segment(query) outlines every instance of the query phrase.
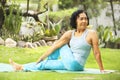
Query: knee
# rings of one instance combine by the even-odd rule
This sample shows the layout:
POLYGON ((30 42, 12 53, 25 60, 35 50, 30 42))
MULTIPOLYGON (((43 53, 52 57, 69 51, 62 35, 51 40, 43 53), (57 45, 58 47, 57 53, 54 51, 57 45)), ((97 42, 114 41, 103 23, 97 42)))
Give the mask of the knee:
POLYGON ((83 67, 78 63, 74 60, 72 61, 68 64, 67 69, 73 71, 82 71, 83 69, 83 67))

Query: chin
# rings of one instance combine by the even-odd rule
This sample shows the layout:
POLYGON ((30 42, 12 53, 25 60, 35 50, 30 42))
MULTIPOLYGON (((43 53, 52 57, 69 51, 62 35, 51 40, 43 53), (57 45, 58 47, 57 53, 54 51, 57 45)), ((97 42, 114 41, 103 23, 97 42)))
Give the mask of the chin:
POLYGON ((87 29, 87 26, 81 26, 76 29, 83 29, 81 30, 87 29))
POLYGON ((87 28, 85 27, 81 27, 82 28, 79 28, 83 30, 87 28))

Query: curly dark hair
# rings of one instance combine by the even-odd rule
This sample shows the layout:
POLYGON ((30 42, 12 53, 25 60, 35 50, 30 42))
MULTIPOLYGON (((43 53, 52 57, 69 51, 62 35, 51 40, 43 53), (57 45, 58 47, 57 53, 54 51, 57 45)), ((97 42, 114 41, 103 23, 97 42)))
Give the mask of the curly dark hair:
POLYGON ((88 26, 89 24, 89 18, 87 14, 88 13, 83 10, 78 10, 74 12, 73 12, 72 16, 71 14, 70 23, 71 27, 76 29, 77 28, 76 24, 77 26, 76 21, 76 20, 79 15, 79 14, 84 13, 86 14, 88 22, 88 26))

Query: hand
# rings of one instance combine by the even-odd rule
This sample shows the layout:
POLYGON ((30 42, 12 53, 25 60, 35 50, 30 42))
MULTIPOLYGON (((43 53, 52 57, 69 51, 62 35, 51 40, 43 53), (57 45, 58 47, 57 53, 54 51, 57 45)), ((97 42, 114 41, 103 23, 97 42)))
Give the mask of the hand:
POLYGON ((104 74, 106 72, 104 70, 100 70, 100 72, 104 74))
POLYGON ((99 71, 103 74, 110 73, 112 73, 110 71, 102 70, 99 71))

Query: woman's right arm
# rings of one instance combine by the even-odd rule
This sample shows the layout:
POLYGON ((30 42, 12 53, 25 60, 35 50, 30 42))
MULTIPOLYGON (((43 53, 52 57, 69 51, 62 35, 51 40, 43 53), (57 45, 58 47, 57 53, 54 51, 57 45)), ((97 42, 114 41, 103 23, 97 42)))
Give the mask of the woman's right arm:
POLYGON ((71 31, 72 33, 71 29, 70 31, 65 32, 62 37, 51 46, 45 53, 41 56, 40 57, 37 61, 37 63, 41 62, 43 60, 53 52, 57 49, 64 45, 65 44, 66 44, 70 41, 71 35, 71 31))

